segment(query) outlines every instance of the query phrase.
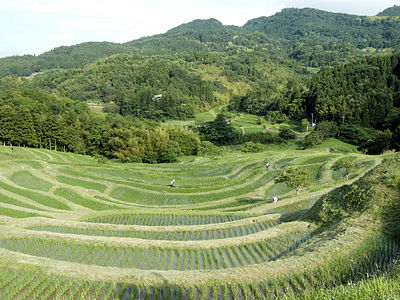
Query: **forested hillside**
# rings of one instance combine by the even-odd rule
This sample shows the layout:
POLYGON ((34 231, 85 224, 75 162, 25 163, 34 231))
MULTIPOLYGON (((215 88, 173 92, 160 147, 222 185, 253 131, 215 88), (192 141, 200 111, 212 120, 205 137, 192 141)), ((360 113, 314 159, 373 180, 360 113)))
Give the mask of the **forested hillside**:
POLYGON ((273 38, 285 41, 313 43, 328 42, 340 43, 342 44, 349 43, 359 48, 373 47, 376 48, 392 48, 399 47, 400 43, 400 23, 398 18, 360 16, 328 12, 310 8, 298 9, 291 8, 285 9, 271 17, 262 17, 248 21, 243 27, 245 30, 262 32, 273 38))
POLYGON ((310 84, 310 90, 307 96, 307 103, 309 110, 313 112, 318 120, 326 120, 341 124, 343 130, 342 137, 345 141, 364 145, 372 155, 387 149, 394 148, 400 150, 399 140, 400 136, 400 55, 389 56, 376 57, 350 63, 326 69, 313 77, 310 84), (372 133, 370 129, 377 129, 382 131, 372 133))
POLYGON ((281 12, 269 17, 262 17, 248 21, 243 27, 224 25, 216 19, 198 20, 176 27, 163 34, 143 38, 122 44, 103 42, 90 42, 68 47, 60 47, 37 56, 28 55, 4 58, 0 59, 0 76, 14 75, 23 76, 52 69, 66 69, 80 67, 111 55, 124 53, 148 55, 185 53, 210 52, 236 53, 243 51, 257 51, 267 55, 282 59, 289 58, 309 67, 319 67, 347 61, 351 59, 367 56, 383 51, 398 51, 400 44, 400 20, 396 16, 399 8, 395 6, 381 13, 379 17, 368 17, 334 13, 313 9, 285 9, 281 12), (388 17, 381 17, 382 13, 388 17))
POLYGON ((400 6, 396 5, 393 5, 395 6, 386 9, 378 14, 376 15, 379 16, 400 16, 400 6))
POLYGON ((196 154, 200 149, 200 140, 193 132, 182 128, 164 127, 157 123, 142 119, 126 118, 116 115, 110 115, 104 116, 91 113, 85 103, 54 95, 50 95, 34 89, 24 80, 6 78, 0 80, 0 140, 4 145, 33 147, 87 154, 98 157, 114 158, 126 162, 146 162, 150 163, 175 161, 178 155, 196 154))
POLYGON ((116 55, 99 61, 80 69, 68 70, 35 76, 33 83, 36 87, 74 99, 88 101, 98 101, 111 104, 107 107, 112 107, 112 112, 154 119, 186 119, 194 116, 195 111, 212 107, 216 105, 227 104, 231 97, 235 95, 242 96, 250 90, 261 87, 268 88, 267 94, 273 98, 279 94, 286 82, 293 78, 301 81, 302 68, 294 63, 274 60, 255 52, 232 55, 220 53, 186 54, 156 56, 116 55))
POLYGON ((88 42, 72 46, 63 46, 44 53, 38 56, 29 55, 19 56, 14 56, 0 59, 0 76, 2 77, 10 75, 27 76, 33 73, 53 69, 63 69, 76 68, 117 53, 131 53, 133 50, 121 44, 106 42, 88 42))
POLYGON ((400 55, 391 56, 377 57, 346 64, 331 68, 326 69, 314 76, 311 82, 308 104, 319 119, 342 121, 363 124, 363 125, 381 129, 393 126, 393 122, 398 120, 387 119, 395 115, 400 106, 400 55))

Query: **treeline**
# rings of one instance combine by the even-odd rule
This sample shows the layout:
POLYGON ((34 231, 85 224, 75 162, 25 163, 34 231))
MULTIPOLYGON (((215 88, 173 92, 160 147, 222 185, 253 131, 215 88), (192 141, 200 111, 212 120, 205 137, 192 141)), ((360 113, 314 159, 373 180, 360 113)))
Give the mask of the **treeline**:
POLYGON ((141 162, 154 163, 175 161, 179 155, 196 155, 201 149, 201 142, 197 135, 191 131, 180 128, 159 126, 159 123, 133 118, 127 118, 117 115, 100 116, 91 113, 86 104, 69 99, 43 93, 26 86, 24 81, 7 78, 0 80, 0 141, 6 145, 34 147, 73 152, 101 157, 113 158, 126 162, 141 162))
POLYGON ((216 116, 215 120, 201 124, 188 130, 181 127, 167 126, 159 122, 130 116, 122 116, 118 114, 95 114, 90 111, 86 103, 55 95, 50 95, 32 88, 28 81, 23 79, 13 79, 8 77, 0 80, 0 143, 9 146, 34 147, 90 155, 100 158, 104 157, 125 162, 140 162, 151 163, 174 162, 181 155, 219 155, 223 149, 216 146, 235 145, 251 142, 259 144, 284 143, 286 138, 268 133, 258 133, 244 134, 233 127, 228 116, 222 113, 216 116))

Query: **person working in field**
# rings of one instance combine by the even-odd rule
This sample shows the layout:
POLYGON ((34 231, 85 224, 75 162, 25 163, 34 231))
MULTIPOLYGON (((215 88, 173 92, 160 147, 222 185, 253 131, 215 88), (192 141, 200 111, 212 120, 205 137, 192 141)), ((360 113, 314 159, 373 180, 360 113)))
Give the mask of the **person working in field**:
POLYGON ((268 171, 270 166, 270 164, 268 161, 265 166, 266 171, 268 171))
POLYGON ((274 203, 278 201, 278 198, 276 196, 272 196, 274 197, 271 197, 272 202, 274 202, 274 203))
POLYGON ((169 186, 171 187, 175 187, 176 185, 176 180, 174 179, 170 182, 169 186))

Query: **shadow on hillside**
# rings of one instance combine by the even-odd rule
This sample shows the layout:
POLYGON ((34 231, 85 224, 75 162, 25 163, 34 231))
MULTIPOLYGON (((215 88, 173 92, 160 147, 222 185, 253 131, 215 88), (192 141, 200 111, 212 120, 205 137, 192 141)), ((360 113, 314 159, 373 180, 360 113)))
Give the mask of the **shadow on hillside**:
POLYGON ((400 241, 400 190, 395 193, 397 194, 390 203, 386 205, 383 209, 382 216, 382 231, 392 237, 400 241))
POLYGON ((249 204, 264 203, 265 201, 265 199, 259 198, 244 197, 242 198, 238 198, 234 200, 237 202, 243 204, 249 204))
POLYGON ((313 252, 319 249, 326 247, 326 242, 336 238, 336 237, 340 235, 345 234, 346 230, 344 227, 339 224, 326 228, 319 228, 315 231, 312 234, 318 238, 314 238, 307 243, 305 244, 300 248, 296 250, 296 256, 302 256, 310 252, 313 252))

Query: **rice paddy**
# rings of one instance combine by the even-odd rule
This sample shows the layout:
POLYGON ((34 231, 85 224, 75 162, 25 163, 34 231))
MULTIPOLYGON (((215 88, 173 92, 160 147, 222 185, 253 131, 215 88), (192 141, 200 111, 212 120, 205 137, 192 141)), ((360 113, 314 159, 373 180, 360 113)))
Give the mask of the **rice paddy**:
MULTIPOLYGON (((5 299, 273 299, 281 297, 295 297, 322 288, 332 288, 389 270, 398 257, 399 245, 368 227, 350 223, 343 235, 340 230, 321 231, 317 225, 301 218, 320 197, 335 188, 352 182, 381 162, 381 158, 359 154, 331 153, 315 150, 270 151, 254 154, 231 151, 219 158, 185 157, 178 163, 154 165, 138 164, 102 163, 91 157, 39 149, 0 147, 0 298, 5 299), (311 184, 297 194, 295 190, 283 183, 274 184, 274 178, 290 165, 308 172, 311 184), (350 156, 355 166, 347 177, 343 171, 331 169, 333 162, 350 156), (171 179, 176 179, 176 188, 168 185, 171 179), (272 164, 268 171, 263 167, 267 161, 272 164), (278 195, 279 201, 274 203, 269 199, 278 195)), ((238 126, 253 126, 258 120, 237 120, 238 126)))

